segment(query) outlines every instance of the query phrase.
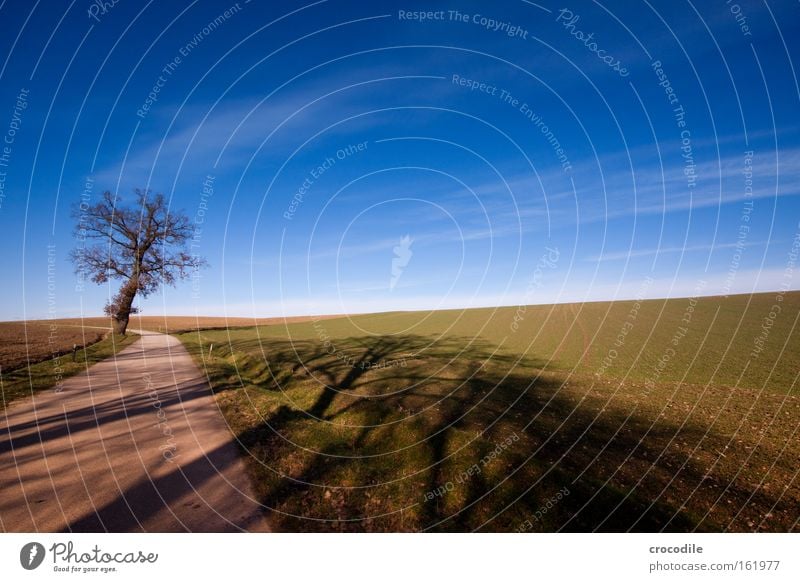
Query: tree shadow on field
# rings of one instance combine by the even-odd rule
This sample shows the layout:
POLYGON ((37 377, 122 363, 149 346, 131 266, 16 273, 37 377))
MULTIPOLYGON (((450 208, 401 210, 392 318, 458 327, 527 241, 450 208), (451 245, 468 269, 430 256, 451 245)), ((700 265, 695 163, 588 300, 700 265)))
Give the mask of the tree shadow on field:
MULTIPOLYGON (((259 500, 272 510, 273 526, 282 531, 682 531, 720 529, 713 521, 703 520, 709 502, 702 495, 688 495, 696 486, 729 488, 730 495, 749 496, 666 445, 677 435, 687 443, 709 438, 705 427, 675 426, 634 414, 589 392, 586 385, 564 384, 559 376, 543 371, 544 363, 496 352, 492 345, 469 338, 433 339, 416 335, 339 339, 327 346, 318 341, 241 341, 234 344, 235 355, 261 363, 239 372, 247 389, 227 390, 220 403, 247 457, 259 500)), ((768 506, 773 499, 753 499, 768 506)))

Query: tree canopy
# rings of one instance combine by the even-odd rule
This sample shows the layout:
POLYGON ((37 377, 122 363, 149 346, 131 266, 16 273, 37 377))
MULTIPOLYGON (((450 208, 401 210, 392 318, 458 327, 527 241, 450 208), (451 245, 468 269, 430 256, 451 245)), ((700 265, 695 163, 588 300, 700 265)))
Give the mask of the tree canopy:
POLYGON ((146 296, 160 288, 162 284, 173 285, 178 281, 189 277, 193 271, 206 265, 205 259, 188 253, 187 244, 194 232, 188 216, 180 212, 171 212, 163 195, 137 189, 135 202, 129 206, 122 206, 118 197, 106 191, 99 202, 87 208, 75 209, 76 233, 81 239, 93 242, 72 250, 71 258, 78 273, 100 285, 114 279, 123 281, 120 290, 104 310, 115 320, 115 331, 124 334, 131 314, 135 312, 133 301, 137 295, 146 296))

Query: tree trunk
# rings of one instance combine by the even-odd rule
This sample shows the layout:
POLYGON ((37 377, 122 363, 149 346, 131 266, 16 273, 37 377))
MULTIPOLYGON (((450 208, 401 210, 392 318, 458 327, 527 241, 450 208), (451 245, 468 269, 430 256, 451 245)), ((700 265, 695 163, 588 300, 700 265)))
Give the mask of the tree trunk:
POLYGON ((116 307, 116 312, 113 318, 113 331, 121 335, 126 335, 126 330, 128 325, 133 303, 137 290, 135 285, 130 282, 120 290, 116 307))
POLYGON ((125 317, 124 319, 119 316, 112 317, 112 323, 113 333, 121 335, 126 335, 126 331, 129 321, 129 317, 125 317))

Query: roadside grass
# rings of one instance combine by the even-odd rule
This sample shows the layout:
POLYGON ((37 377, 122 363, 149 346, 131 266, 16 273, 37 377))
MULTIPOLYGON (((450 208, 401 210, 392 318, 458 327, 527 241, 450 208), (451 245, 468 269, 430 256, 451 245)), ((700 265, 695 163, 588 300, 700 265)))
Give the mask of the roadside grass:
MULTIPOLYGON (((509 341, 490 341, 508 321, 480 326, 490 309, 461 312, 382 314, 321 322, 187 333, 179 337, 206 372, 224 416, 238 440, 260 501, 274 510, 269 516, 279 531, 789 531, 796 523, 800 492, 794 478, 800 451, 796 432, 800 424, 800 402, 794 393, 752 384, 676 382, 672 369, 654 382, 645 375, 625 374, 612 367, 598 377, 589 366, 573 361, 576 349, 561 347, 551 338, 551 352, 508 346, 509 341)), ((649 359, 673 333, 640 319, 659 339, 645 350, 649 359)), ((663 318, 669 329, 683 306, 667 306, 672 318, 663 318)), ((532 327, 541 315, 529 307, 524 324, 532 327)), ((559 306, 562 325, 569 327, 569 306, 559 306)), ((699 369, 688 377, 701 380, 706 373, 699 369)), ((595 314, 610 306, 596 304, 595 314)), ((519 326, 529 338, 535 331, 519 326)))
POLYGON ((85 371, 92 365, 101 361, 113 355, 138 340, 139 336, 132 334, 124 336, 110 334, 102 340, 76 352, 74 362, 71 352, 46 361, 15 369, 9 372, 0 371, 0 409, 4 409, 13 401, 36 393, 40 391, 56 387, 65 379, 85 371))
MULTIPOLYGON (((255 325, 270 326, 311 320, 310 316, 258 318, 246 317, 192 316, 177 316, 133 315, 130 319, 128 330, 144 330, 170 334, 209 329, 222 329, 242 327, 251 327, 255 325)), ((92 329, 97 328, 111 329, 111 323, 109 317, 86 317, 49 320, 30 320, 27 325, 36 324, 45 326, 53 324, 65 329, 72 328, 92 329)), ((328 319, 341 317, 339 314, 329 316, 321 316, 320 319, 328 319)), ((0 321, 0 338, 3 333, 3 326, 8 325, 0 321)), ((10 322, 20 325, 24 322, 10 322)))

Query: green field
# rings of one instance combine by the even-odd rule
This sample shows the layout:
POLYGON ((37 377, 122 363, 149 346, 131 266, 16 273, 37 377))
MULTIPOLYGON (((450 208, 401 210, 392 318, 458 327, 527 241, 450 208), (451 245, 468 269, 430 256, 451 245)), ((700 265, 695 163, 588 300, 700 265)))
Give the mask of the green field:
POLYGON ((800 404, 796 379, 800 366, 800 293, 705 298, 368 315, 304 323, 188 333, 180 336, 208 374, 222 410, 243 447, 259 498, 271 509, 275 529, 289 531, 627 531, 791 531, 800 516, 800 485, 795 478, 799 457, 800 404))

